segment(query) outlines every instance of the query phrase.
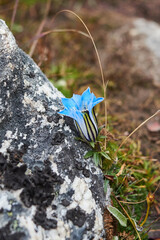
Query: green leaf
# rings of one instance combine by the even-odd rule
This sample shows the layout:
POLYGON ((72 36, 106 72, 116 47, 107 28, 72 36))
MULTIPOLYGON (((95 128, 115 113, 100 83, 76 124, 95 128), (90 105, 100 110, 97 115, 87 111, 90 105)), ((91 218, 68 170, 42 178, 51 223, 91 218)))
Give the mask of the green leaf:
POLYGON ((111 240, 119 240, 119 237, 117 236, 113 236, 113 239, 111 240))
POLYGON ((100 152, 100 154, 104 157, 109 160, 111 160, 111 159, 107 153, 105 152, 100 152))
POLYGON ((83 139, 79 137, 75 137, 75 140, 81 141, 85 141, 83 139))
POLYGON ((20 33, 24 31, 22 30, 24 30, 22 25, 14 23, 12 27, 12 31, 20 33))
POLYGON ((95 146, 95 142, 90 142, 90 145, 93 149, 95 146))
POLYGON ((122 226, 126 227, 127 225, 127 218, 116 208, 112 206, 107 206, 108 211, 117 219, 122 226))
POLYGON ((99 157, 99 153, 98 152, 94 152, 93 157, 94 162, 97 167, 99 164, 99 159, 100 161, 99 157))
POLYGON ((93 156, 93 151, 88 151, 84 156, 85 160, 86 159, 93 156))
POLYGON ((160 176, 159 176, 155 178, 150 182, 149 181, 150 184, 148 185, 151 185, 155 183, 160 180, 160 176))
POLYGON ((105 125, 103 125, 98 128, 98 132, 100 132, 104 127, 105 129, 105 125))
POLYGON ((104 192, 107 193, 108 183, 109 185, 109 180, 105 179, 104 182, 104 192))
POLYGON ((101 135, 97 137, 100 139, 104 139, 108 137, 107 136, 101 135))

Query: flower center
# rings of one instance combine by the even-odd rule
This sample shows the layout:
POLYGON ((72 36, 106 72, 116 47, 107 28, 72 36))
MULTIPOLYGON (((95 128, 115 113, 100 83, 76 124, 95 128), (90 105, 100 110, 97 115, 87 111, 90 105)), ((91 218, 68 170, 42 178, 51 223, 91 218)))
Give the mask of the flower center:
POLYGON ((80 111, 84 112, 88 111, 88 107, 86 102, 83 102, 82 105, 82 110, 80 111))

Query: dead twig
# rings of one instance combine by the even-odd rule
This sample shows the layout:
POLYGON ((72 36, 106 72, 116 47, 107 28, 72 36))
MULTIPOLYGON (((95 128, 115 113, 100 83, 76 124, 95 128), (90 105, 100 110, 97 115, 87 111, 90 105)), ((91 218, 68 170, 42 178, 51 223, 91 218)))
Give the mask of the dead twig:
POLYGON ((19 2, 19 0, 15 0, 15 2, 12 16, 11 23, 11 27, 10 25, 11 31, 14 23, 17 10, 19 2))
MULTIPOLYGON (((37 31, 36 36, 39 36, 43 30, 44 27, 46 22, 46 18, 49 12, 51 1, 52 0, 48 0, 46 5, 46 9, 44 15, 44 17, 37 31)), ((34 43, 32 44, 30 49, 29 52, 29 56, 32 57, 35 49, 38 42, 38 39, 36 39, 32 42, 34 43)))

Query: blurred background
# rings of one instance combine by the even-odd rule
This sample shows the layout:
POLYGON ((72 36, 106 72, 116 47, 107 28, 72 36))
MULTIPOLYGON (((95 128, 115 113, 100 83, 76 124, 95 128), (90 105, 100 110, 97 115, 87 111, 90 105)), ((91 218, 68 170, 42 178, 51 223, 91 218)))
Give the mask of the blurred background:
MULTIPOLYGON (((20 48, 30 55, 53 84, 67 97, 71 97, 73 93, 81 94, 89 85, 97 97, 103 96, 103 87, 100 70, 93 45, 82 23, 71 13, 62 12, 56 15, 61 10, 68 9, 73 11, 80 16, 89 29, 96 44, 101 60, 107 85, 108 130, 114 134, 115 138, 120 139, 128 134, 132 131, 142 122, 154 113, 160 108, 160 17, 160 0, 106 0, 70 0, 66 1, 60 0, 0 0, 0 18, 4 20, 12 31, 20 48), (48 35, 43 33, 48 31, 48 35)), ((145 126, 135 133, 133 137, 140 145, 141 150, 143 155, 149 155, 156 165, 160 158, 160 116, 158 115, 145 126)), ((104 105, 102 104, 97 111, 99 114, 99 125, 104 124, 104 105)), ((149 239, 156 239, 156 236, 160 237, 160 221, 155 227, 156 233, 152 231, 149 239)), ((160 210, 158 206, 152 215, 156 216, 160 216, 160 210)))

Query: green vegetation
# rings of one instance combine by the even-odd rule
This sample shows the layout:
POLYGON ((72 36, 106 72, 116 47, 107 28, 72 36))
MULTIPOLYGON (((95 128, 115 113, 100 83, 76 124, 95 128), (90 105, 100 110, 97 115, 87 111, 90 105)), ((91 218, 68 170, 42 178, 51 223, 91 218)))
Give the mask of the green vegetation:
MULTIPOLYGON (((107 141, 107 146, 104 150, 104 139, 108 137, 100 134, 96 143, 89 143, 92 148, 85 156, 85 158, 92 157, 96 165, 99 165, 103 172, 105 180, 105 191, 107 191, 108 182, 112 189, 111 197, 113 202, 114 210, 110 211, 117 219, 120 224, 118 228, 120 233, 129 233, 129 235, 135 236, 135 239, 141 239, 145 240, 148 239, 146 232, 150 226, 149 224, 148 228, 146 222, 151 205, 155 202, 154 196, 154 192, 157 186, 157 183, 160 179, 159 175, 160 165, 158 162, 154 162, 148 157, 143 156, 140 150, 140 142, 136 143, 134 140, 129 140, 129 143, 124 146, 119 150, 118 145, 115 141, 107 141), (118 210, 121 212, 122 216, 120 217, 118 210), (147 217, 145 217, 145 211, 147 217), (128 219, 126 224, 126 218, 128 219), (145 221, 142 220, 145 218, 145 221)), ((113 207, 109 206, 107 208, 108 210, 113 207)))

